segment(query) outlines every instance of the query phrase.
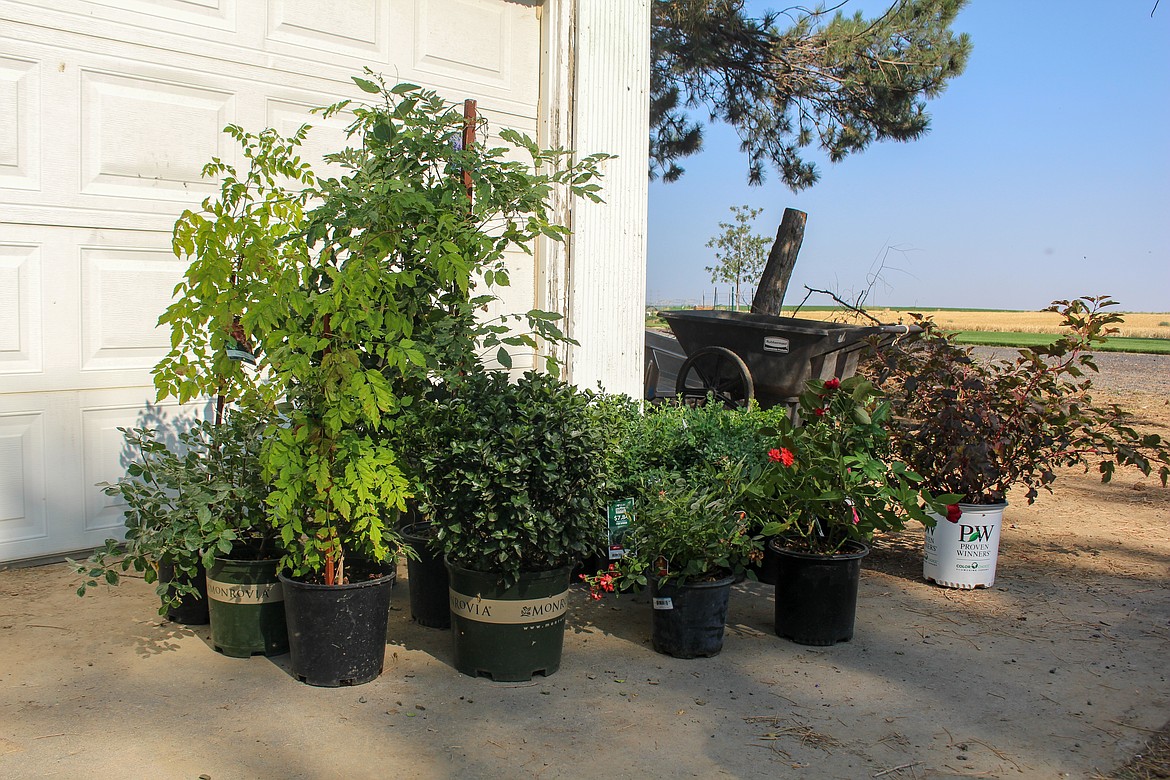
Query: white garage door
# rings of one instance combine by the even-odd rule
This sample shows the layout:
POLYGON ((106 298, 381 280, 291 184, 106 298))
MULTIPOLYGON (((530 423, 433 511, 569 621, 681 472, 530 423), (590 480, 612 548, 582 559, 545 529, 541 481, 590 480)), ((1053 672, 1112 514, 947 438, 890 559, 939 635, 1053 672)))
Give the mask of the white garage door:
MULTIPOLYGON (((173 419, 180 410, 153 405, 149 370, 166 350, 168 334, 154 327, 184 266, 170 251, 170 229, 179 213, 217 190, 217 183, 199 178, 202 167, 213 155, 240 162, 221 129, 230 122, 255 130, 271 125, 287 133, 309 118, 308 108, 359 94, 350 80, 365 64, 388 77, 435 87, 452 101, 474 96, 496 130, 507 125, 536 136, 540 77, 540 7, 533 0, 157 0, 0 0, 0 562, 50 556, 94 546, 121 530, 121 512, 93 483, 118 478, 124 470, 121 436, 115 428, 173 419)), ((530 308, 536 286, 531 259, 514 269, 511 305, 530 308)), ((315 129, 307 145, 311 154, 341 148, 343 120, 315 129)))

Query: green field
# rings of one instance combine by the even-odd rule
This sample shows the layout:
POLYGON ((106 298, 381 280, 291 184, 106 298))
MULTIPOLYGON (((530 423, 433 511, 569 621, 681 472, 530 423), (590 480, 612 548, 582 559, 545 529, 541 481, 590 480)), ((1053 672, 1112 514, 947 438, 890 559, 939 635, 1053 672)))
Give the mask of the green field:
MULTIPOLYGON (((1048 345, 1058 338, 1057 334, 1017 332, 961 331, 956 334, 956 341, 961 344, 972 345, 1006 347, 1032 347, 1048 345)), ((1116 352, 1162 354, 1170 354, 1170 340, 1165 339, 1113 337, 1092 349, 1096 352, 1116 352)))

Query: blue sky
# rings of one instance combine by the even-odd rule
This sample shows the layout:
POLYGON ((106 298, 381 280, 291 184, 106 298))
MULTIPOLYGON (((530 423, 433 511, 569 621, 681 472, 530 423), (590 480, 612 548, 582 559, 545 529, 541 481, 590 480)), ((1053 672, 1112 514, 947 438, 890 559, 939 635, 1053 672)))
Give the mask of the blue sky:
MULTIPOLYGON (((849 300, 871 286, 871 276, 884 259, 885 266, 868 296, 869 305, 1039 309, 1055 299, 1109 293, 1125 310, 1170 312, 1170 5, 1163 1, 1151 17, 1154 0, 1115 0, 1111 2, 974 0, 960 13, 954 28, 970 34, 974 48, 965 73, 929 105, 932 130, 916 142, 875 144, 835 165, 821 164, 821 181, 811 189, 795 195, 771 176, 761 188, 746 185, 746 163, 733 132, 724 127, 707 127, 704 153, 681 162, 687 173, 675 184, 650 183, 648 302, 710 302, 714 285, 704 268, 714 260, 706 243, 730 217, 730 205, 763 207, 756 231, 773 236, 786 206, 808 212, 806 234, 786 302, 797 304, 808 286, 833 289, 849 300)), ((886 5, 875 0, 853 1, 844 10, 870 13, 886 5)), ((754 12, 786 4, 748 0, 754 12)), ((832 303, 821 295, 809 303, 832 303)))

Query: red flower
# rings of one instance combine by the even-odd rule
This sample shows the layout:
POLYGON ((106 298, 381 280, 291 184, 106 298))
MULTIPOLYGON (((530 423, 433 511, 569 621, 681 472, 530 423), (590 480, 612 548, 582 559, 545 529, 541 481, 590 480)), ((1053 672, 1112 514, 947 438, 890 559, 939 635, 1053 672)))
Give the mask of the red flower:
POLYGON ((774 448, 768 451, 768 456, 771 461, 781 463, 786 467, 791 467, 794 463, 795 459, 793 453, 786 448, 774 448))
POLYGON ((956 524, 962 515, 962 512, 958 504, 947 505, 947 512, 946 517, 949 522, 956 524))
POLYGON ((827 390, 834 390, 838 388, 840 384, 840 380, 837 378, 831 378, 824 383, 824 388, 827 390))
POLYGON ((814 410, 815 416, 821 417, 825 415, 826 411, 824 408, 819 407, 814 410))

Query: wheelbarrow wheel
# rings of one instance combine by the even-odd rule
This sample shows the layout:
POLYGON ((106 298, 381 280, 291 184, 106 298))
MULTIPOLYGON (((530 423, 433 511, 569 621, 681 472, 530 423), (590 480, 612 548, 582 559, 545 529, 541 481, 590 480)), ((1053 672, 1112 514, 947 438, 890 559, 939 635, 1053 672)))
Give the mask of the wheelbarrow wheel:
POLYGON ((676 394, 681 401, 688 404, 703 403, 709 394, 729 408, 747 407, 754 396, 754 385, 748 367, 735 352, 721 346, 711 346, 700 349, 687 357, 678 372, 675 388, 676 394))

